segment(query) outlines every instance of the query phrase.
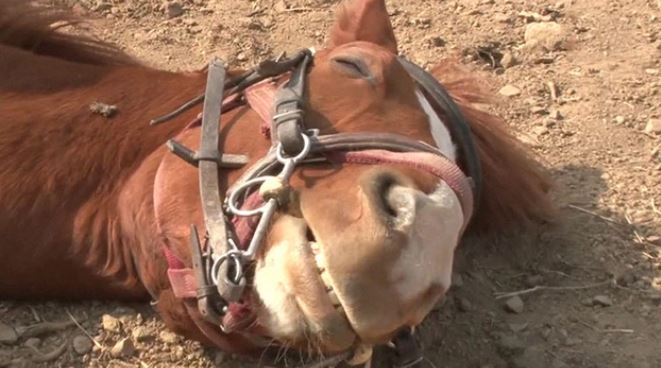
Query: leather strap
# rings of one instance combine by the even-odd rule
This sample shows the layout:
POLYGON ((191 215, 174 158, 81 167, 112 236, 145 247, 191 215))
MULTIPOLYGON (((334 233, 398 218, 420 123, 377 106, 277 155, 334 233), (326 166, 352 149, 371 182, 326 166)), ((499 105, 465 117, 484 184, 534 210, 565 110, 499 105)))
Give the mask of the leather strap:
POLYGON ((461 150, 468 174, 474 183, 474 200, 476 208, 479 203, 483 185, 481 165, 470 126, 459 108, 442 85, 433 77, 423 69, 417 65, 409 61, 402 56, 398 56, 399 61, 404 68, 423 90, 431 96, 430 102, 438 104, 441 109, 448 115, 449 119, 452 123, 447 125, 456 143, 460 146, 461 150))
POLYGON ((301 136, 301 132, 304 128, 304 105, 305 79, 309 64, 313 58, 309 50, 303 50, 304 54, 303 59, 291 75, 289 81, 278 90, 275 97, 275 113, 272 120, 271 138, 273 144, 281 143, 285 153, 289 155, 294 156, 302 150, 304 144, 301 136))

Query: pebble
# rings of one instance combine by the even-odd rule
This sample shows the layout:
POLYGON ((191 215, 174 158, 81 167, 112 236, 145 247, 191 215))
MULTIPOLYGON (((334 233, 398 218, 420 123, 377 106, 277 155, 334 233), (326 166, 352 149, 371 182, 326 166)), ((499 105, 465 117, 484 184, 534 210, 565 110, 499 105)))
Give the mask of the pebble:
POLYGON ((615 123, 620 124, 624 124, 626 120, 623 116, 616 116, 614 119, 615 123))
POLYGON ((532 133, 536 135, 536 136, 540 136, 548 134, 549 132, 548 128, 545 126, 543 126, 539 125, 541 126, 536 126, 532 128, 532 133))
POLYGON ((661 119, 654 118, 650 118, 652 119, 649 119, 646 125, 645 130, 646 133, 661 133, 661 119))
POLYGON ((560 49, 566 41, 567 37, 567 32, 563 26, 555 22, 535 22, 527 25, 526 27, 524 36, 527 48, 542 48, 548 51, 554 51, 560 49))
POLYGON ((556 120, 562 120, 563 118, 563 117, 559 110, 555 109, 550 109, 549 112, 549 118, 556 120))
POLYGON ((241 52, 237 54, 236 59, 239 61, 245 61, 249 58, 244 54, 246 53, 241 52))
POLYGON ((80 355, 84 355, 90 352, 93 348, 93 344, 91 340, 86 336, 82 335, 78 335, 73 338, 72 343, 73 350, 80 355))
POLYGON ((105 331, 116 333, 120 333, 121 325, 120 320, 108 314, 104 314, 102 317, 102 326, 105 331))
POLYGON ((35 337, 31 337, 26 340, 24 344, 26 347, 37 348, 39 347, 41 343, 41 339, 35 337))
POLYGON ((464 281, 462 276, 458 273, 453 273, 452 275, 451 284, 456 288, 460 288, 464 285, 464 281))
POLYGON ((468 312, 472 310, 473 306, 471 302, 467 299, 462 297, 457 297, 456 300, 456 304, 459 311, 464 312, 468 312))
POLYGON ((132 336, 134 340, 140 342, 145 341, 151 338, 151 334, 148 330, 148 329, 144 327, 139 326, 132 330, 132 336))
POLYGON ((511 331, 516 333, 520 332, 524 330, 528 327, 529 324, 526 322, 522 322, 524 323, 511 323, 508 325, 511 331))
POLYGON ((524 310, 524 305, 525 307, 523 300, 518 296, 514 296, 508 299, 507 299, 504 305, 506 311, 513 313, 519 314, 523 312, 524 310))
POLYGON ((503 335, 499 340, 497 344, 498 349, 501 355, 507 356, 520 355, 525 351, 526 345, 524 341, 517 337, 512 335, 503 335))
POLYGON ((166 5, 166 14, 168 18, 175 18, 181 16, 184 12, 183 6, 179 2, 173 1, 175 2, 171 2, 166 5))
POLYGON ((517 96, 521 94, 521 89, 515 86, 511 85, 506 85, 500 89, 499 94, 500 94, 507 97, 512 97, 517 96))
POLYGON ((500 61, 501 66, 506 69, 510 68, 515 65, 517 61, 511 52, 505 52, 502 57, 500 61))
POLYGON ((15 329, 12 327, 2 322, 0 322, 0 343, 9 344, 13 344, 17 342, 18 340, 18 335, 15 329))
POLYGON ((180 338, 175 333, 168 331, 162 331, 159 335, 160 340, 166 343, 172 344, 177 342, 180 338))
POLYGON ((129 338, 123 338, 116 343, 111 349, 110 353, 114 358, 129 357, 135 354, 135 348, 133 344, 129 338))
POLYGON ((611 298, 605 295, 596 295, 592 300, 592 305, 606 307, 612 306, 613 302, 611 298))

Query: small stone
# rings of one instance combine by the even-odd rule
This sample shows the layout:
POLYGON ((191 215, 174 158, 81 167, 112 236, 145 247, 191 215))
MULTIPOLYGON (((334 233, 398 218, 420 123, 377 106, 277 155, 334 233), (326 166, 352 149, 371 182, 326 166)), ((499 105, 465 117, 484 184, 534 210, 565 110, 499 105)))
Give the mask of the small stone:
POLYGON ((9 344, 13 344, 17 342, 18 340, 18 335, 16 331, 13 327, 3 323, 4 322, 0 322, 0 343, 9 344))
POLYGON ((468 312, 472 310, 473 308, 472 304, 468 299, 461 297, 457 297, 456 300, 456 304, 459 311, 464 312, 468 312))
POLYGON ((37 348, 39 347, 41 343, 41 339, 35 337, 31 337, 26 340, 24 344, 26 347, 37 348))
POLYGON ((248 58, 245 53, 241 52, 237 54, 236 59, 239 61, 246 61, 248 58))
POLYGON ((116 318, 110 315, 106 314, 105 313, 102 317, 102 326, 104 330, 110 332, 115 333, 119 333, 121 328, 121 322, 116 318))
POLYGON ((511 323, 510 322, 509 327, 511 331, 516 333, 520 332, 524 330, 528 327, 529 324, 526 322, 522 323, 511 323))
POLYGON ((536 105, 537 106, 532 106, 530 109, 531 113, 539 115, 547 114, 548 112, 546 108, 545 107, 536 105))
POLYGON ((614 120, 616 124, 620 124, 620 125, 625 123, 626 119, 622 116, 616 116, 614 119, 614 120))
POLYGON ((613 305, 613 302, 611 298, 605 295, 596 295, 592 300, 592 305, 597 306, 608 307, 613 305))
POLYGON ((173 344, 179 341, 179 339, 178 335, 172 332, 168 331, 162 331, 159 335, 160 340, 164 342, 169 344, 173 344))
POLYGON ((505 52, 502 57, 500 61, 501 66, 506 69, 510 68, 515 65, 517 61, 511 52, 505 52))
POLYGON ((72 343, 73 350, 80 355, 84 355, 90 352, 93 348, 93 344, 91 340, 86 336, 82 335, 78 335, 73 338, 72 343))
POLYGON ((651 75, 658 75, 659 73, 659 69, 649 68, 647 69, 645 69, 646 74, 651 75))
POLYGON ((522 354, 525 350, 526 346, 525 342, 519 338, 515 336, 509 335, 505 335, 500 338, 497 345, 498 349, 503 356, 513 356, 522 354))
POLYGON ((535 22, 527 25, 525 31, 524 37, 528 48, 541 48, 547 51, 554 51, 562 48, 567 38, 567 32, 563 26, 555 22, 535 22))
POLYGON ((505 305, 504 303, 505 310, 511 313, 521 314, 524 310, 524 303, 522 299, 518 296, 514 296, 506 300, 505 305))
POLYGON ((133 329, 131 334, 132 334, 133 339, 138 342, 142 342, 148 340, 152 337, 150 333, 147 328, 139 326, 134 329, 133 329))
POLYGON ((661 133, 661 119, 652 118, 650 119, 649 119, 646 125, 645 130, 646 133, 661 133))
POLYGON ((542 284, 544 280, 544 279, 542 275, 527 275, 524 281, 527 287, 534 287, 542 284))
POLYGON ((129 338, 123 338, 116 343, 111 349, 110 354, 115 358, 129 357, 133 356, 135 352, 135 348, 132 342, 129 338))
POLYGON ((548 127, 539 125, 541 126, 536 126, 532 128, 532 133, 537 136, 540 136, 545 135, 549 133, 548 127))
POLYGON ((168 18, 172 19, 180 16, 184 14, 184 9, 180 2, 175 1, 167 4, 166 5, 166 14, 168 18))
POLYGON ((563 118, 563 117, 559 110, 555 109, 551 109, 549 112, 549 118, 553 119, 554 120, 562 120, 563 118))
POLYGON ((464 281, 462 276, 458 273, 453 273, 452 276, 451 282, 453 287, 457 288, 461 288, 464 284, 464 281))
POLYGON ((499 93, 504 96, 509 97, 513 97, 521 94, 521 89, 515 86, 511 85, 506 85, 500 89, 499 93))

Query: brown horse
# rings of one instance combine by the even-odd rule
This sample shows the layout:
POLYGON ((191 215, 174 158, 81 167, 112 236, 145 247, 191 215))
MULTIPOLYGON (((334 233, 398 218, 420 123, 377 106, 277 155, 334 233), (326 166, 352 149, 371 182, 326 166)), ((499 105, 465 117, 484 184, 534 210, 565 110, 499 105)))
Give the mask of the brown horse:
MULTIPOLYGON (((170 282, 164 247, 187 266, 191 265, 190 224, 205 228, 196 168, 174 156, 164 144, 172 137, 191 148, 200 146, 199 126, 191 123, 201 110, 190 109, 164 124, 149 126, 150 119, 173 110, 204 90, 208 71, 176 73, 145 67, 109 44, 57 31, 50 24, 71 20, 64 12, 39 8, 20 0, 4 0, 0 2, 0 254, 0 297, 10 299, 104 299, 142 301, 152 299, 157 310, 171 330, 236 353, 254 353, 263 348, 260 337, 274 338, 280 344, 328 353, 389 342, 400 328, 419 325, 449 287, 454 252, 468 220, 472 221, 467 231, 504 230, 516 225, 550 218, 549 182, 542 168, 514 138, 499 119, 473 106, 488 100, 467 73, 448 61, 439 63, 431 73, 445 85, 469 124, 482 167, 483 191, 472 220, 453 186, 424 169, 425 162, 397 161, 366 164, 359 162, 323 162, 297 166, 289 182, 298 199, 297 210, 277 211, 254 263, 248 270, 249 285, 242 298, 241 309, 227 312, 238 324, 232 332, 205 321, 176 294, 170 282), (89 107, 94 101, 116 106, 116 112, 104 115, 89 107)), ((328 46, 317 52, 306 78, 306 128, 318 129, 320 135, 336 133, 391 133, 436 146, 446 159, 465 169, 465 159, 448 127, 454 124, 447 113, 426 98, 397 59, 398 46, 383 0, 354 0, 340 5, 328 46)), ((263 117, 249 105, 241 104, 224 113, 218 127, 223 152, 247 155, 249 166, 221 170, 222 193, 255 161, 267 154, 272 142, 262 131, 263 117)))

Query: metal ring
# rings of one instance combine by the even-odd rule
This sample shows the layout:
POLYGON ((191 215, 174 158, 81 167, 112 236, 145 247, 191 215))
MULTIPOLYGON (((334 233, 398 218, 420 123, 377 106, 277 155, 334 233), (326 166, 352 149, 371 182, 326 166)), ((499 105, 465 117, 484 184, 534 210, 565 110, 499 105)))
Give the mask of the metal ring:
POLYGON ((219 269, 222 264, 228 259, 232 259, 234 261, 235 269, 235 273, 234 277, 233 282, 238 284, 240 280, 243 276, 243 266, 241 262, 241 258, 243 257, 243 251, 236 249, 229 251, 214 261, 214 263, 211 268, 211 277, 214 284, 218 286, 219 278, 219 269))
POLYGON ((260 207, 254 209, 248 210, 243 210, 238 207, 238 196, 242 194, 247 189, 252 186, 260 185, 269 178, 273 178, 275 176, 264 176, 251 179, 243 183, 234 190, 229 196, 227 205, 229 209, 234 215, 242 217, 248 217, 258 215, 264 213, 266 209, 267 202, 263 203, 260 207))
POLYGON ((311 148, 311 139, 307 134, 301 133, 302 138, 304 143, 302 150, 296 156, 292 157, 284 157, 285 154, 283 150, 282 144, 283 143, 279 142, 276 149, 276 158, 280 163, 285 164, 292 161, 295 163, 297 163, 304 159, 309 153, 311 148))

